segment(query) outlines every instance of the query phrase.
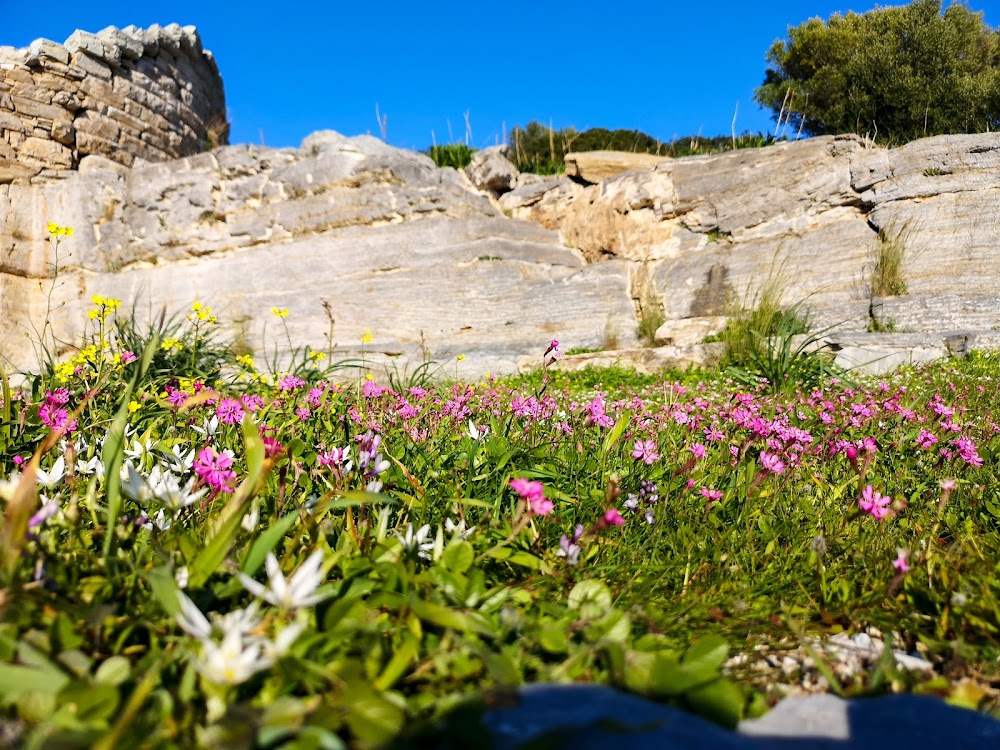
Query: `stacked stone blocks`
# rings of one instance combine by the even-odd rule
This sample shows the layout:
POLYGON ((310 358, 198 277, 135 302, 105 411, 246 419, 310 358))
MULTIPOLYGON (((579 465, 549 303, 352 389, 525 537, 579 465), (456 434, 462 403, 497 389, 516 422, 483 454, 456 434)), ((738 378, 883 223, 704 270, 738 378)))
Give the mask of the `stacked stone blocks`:
POLYGON ((164 27, 154 25, 147 29, 109 27, 96 34, 76 30, 62 45, 41 38, 25 48, 0 47, 0 184, 53 176, 64 170, 75 169, 85 155, 99 155, 131 167, 137 160, 164 161, 187 156, 227 142, 227 125, 223 82, 213 55, 203 48, 195 27, 172 24, 164 27))

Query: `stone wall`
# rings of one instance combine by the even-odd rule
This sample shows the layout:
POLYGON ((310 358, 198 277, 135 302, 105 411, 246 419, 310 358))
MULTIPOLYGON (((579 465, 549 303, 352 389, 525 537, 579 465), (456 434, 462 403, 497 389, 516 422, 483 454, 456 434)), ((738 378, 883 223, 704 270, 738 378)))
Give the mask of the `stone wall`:
POLYGON ((137 160, 164 161, 187 156, 226 143, 228 134, 223 83, 213 55, 203 48, 195 27, 172 24, 165 27, 154 25, 147 29, 109 27, 96 34, 76 31, 62 45, 40 38, 24 50, 0 46, 0 184, 56 175, 59 170, 75 170, 84 156, 97 154, 129 167, 137 160))

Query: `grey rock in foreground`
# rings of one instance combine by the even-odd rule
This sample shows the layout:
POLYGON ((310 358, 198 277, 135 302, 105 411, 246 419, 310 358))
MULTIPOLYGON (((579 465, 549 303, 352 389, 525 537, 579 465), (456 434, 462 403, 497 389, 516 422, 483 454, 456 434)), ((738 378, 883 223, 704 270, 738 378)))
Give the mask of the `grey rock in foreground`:
POLYGON ((533 685, 521 689, 507 705, 487 709, 482 720, 491 735, 494 750, 512 750, 530 742, 545 741, 532 747, 580 750, 602 750, 623 747, 633 750, 684 748, 711 750, 765 750, 884 750, 892 746, 914 750, 958 750, 1000 747, 1000 721, 969 710, 952 707, 935 698, 903 695, 848 701, 829 695, 787 699, 762 718, 742 722, 736 732, 727 731, 696 716, 609 688, 595 685, 533 685))

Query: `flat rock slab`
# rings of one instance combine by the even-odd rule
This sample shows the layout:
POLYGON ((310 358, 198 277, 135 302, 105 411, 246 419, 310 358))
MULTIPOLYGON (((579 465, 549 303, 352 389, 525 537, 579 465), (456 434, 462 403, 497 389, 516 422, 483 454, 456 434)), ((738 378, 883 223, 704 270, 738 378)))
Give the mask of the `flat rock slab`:
MULTIPOLYGON (((935 698, 905 695, 847 701, 828 695, 787 699, 762 718, 744 721, 734 733, 691 714, 606 687, 594 685, 530 685, 518 691, 500 705, 486 709, 481 720, 491 735, 493 750, 512 750, 526 746, 556 750, 608 750, 616 747, 631 750, 665 750, 672 747, 711 750, 884 750, 893 746, 913 750, 977 750, 1000 747, 1000 722, 986 715, 951 706, 935 698)), ((445 739, 439 747, 454 746, 445 739)))

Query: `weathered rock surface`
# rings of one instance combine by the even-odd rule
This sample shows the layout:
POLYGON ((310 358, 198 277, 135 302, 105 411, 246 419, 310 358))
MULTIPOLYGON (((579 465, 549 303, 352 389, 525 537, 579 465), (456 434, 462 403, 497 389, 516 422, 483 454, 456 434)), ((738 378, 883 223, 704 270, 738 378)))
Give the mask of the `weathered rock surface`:
POLYGON ((62 44, 39 38, 24 50, 0 46, 0 184, 32 177, 44 171, 73 169, 87 154, 97 154, 130 166, 135 160, 161 161, 185 156, 225 143, 228 131, 222 79, 212 54, 203 49, 195 27, 166 26, 145 29, 108 27, 94 35, 77 30, 62 44))
POLYGON ((516 167, 507 157, 507 146, 495 146, 478 151, 473 155, 471 163, 466 167, 465 171, 471 182, 477 189, 488 192, 496 196, 509 192, 517 186, 520 173, 516 167))
POLYGON ((438 170, 426 156, 389 147, 377 139, 324 132, 309 136, 299 150, 233 146, 171 162, 126 168, 88 156, 78 174, 44 183, 0 186, 0 303, 12 324, 0 332, 0 350, 20 368, 33 364, 24 334, 31 322, 41 328, 49 275, 56 258, 44 226, 50 220, 76 229, 58 248, 59 278, 51 293, 56 338, 75 341, 94 293, 137 302, 139 311, 182 310, 197 300, 211 305, 221 319, 237 322, 231 332, 263 355, 263 331, 273 306, 290 309, 287 323, 293 342, 325 350, 330 315, 335 320, 333 339, 345 357, 357 353, 363 331, 371 329, 375 341, 367 347, 369 359, 394 361, 401 368, 418 366, 423 345, 438 362, 464 352, 463 374, 515 371, 518 358, 558 337, 580 346, 599 346, 609 326, 617 328, 622 344, 635 345, 634 307, 624 260, 589 266, 579 252, 559 244, 554 233, 530 223, 507 219, 483 196, 472 191, 454 170, 438 170))
POLYGON ((566 175, 588 183, 595 184, 627 171, 654 166, 665 158, 643 153, 636 153, 613 151, 592 151, 565 154, 566 175))

